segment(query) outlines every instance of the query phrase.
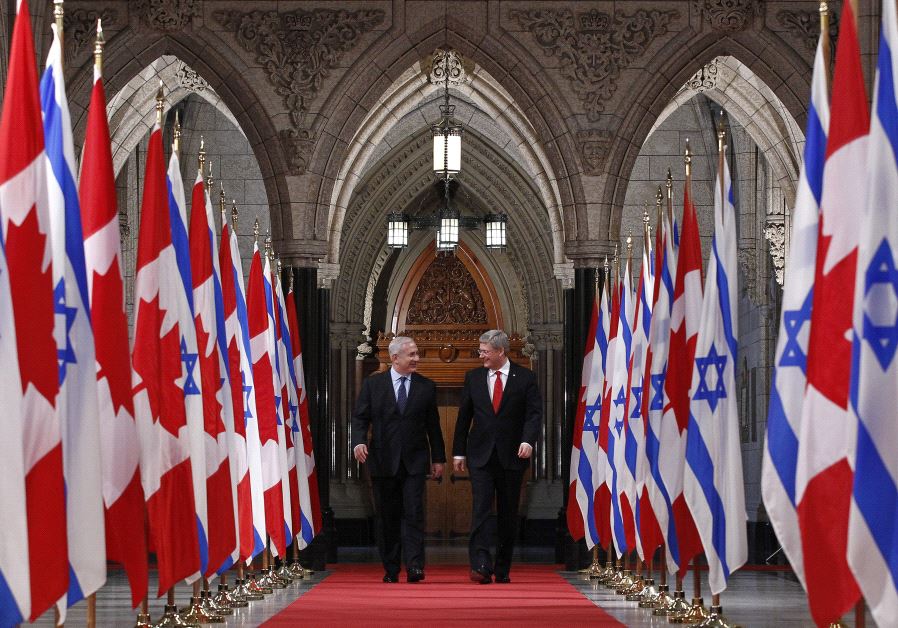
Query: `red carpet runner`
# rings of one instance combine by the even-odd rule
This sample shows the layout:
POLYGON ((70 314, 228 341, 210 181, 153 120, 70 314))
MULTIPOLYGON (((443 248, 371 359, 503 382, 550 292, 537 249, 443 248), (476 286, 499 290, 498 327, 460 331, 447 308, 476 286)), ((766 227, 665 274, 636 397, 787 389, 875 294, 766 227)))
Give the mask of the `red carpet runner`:
POLYGON ((516 565, 511 572, 512 583, 481 585, 469 581, 467 567, 440 565, 427 567, 425 583, 405 584, 403 575, 399 584, 385 584, 381 582, 383 573, 380 565, 339 565, 332 566, 332 573, 326 579, 266 623, 265 626, 443 626, 462 622, 513 623, 517 626, 576 625, 603 626, 623 626, 592 603, 559 575, 555 565, 516 565))

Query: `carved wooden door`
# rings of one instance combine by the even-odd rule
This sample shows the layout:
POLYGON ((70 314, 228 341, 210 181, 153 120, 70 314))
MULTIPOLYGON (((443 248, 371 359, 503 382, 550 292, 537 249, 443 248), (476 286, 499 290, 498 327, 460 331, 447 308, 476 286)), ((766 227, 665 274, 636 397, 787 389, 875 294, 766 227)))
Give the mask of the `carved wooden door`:
POLYGON ((472 503, 471 488, 467 473, 457 474, 452 470, 452 443, 457 419, 459 390, 455 388, 445 388, 438 391, 438 400, 441 426, 446 446, 447 461, 442 481, 438 483, 433 481, 427 483, 426 511, 427 517, 426 528, 427 538, 434 540, 449 540, 467 538, 470 530, 472 503))

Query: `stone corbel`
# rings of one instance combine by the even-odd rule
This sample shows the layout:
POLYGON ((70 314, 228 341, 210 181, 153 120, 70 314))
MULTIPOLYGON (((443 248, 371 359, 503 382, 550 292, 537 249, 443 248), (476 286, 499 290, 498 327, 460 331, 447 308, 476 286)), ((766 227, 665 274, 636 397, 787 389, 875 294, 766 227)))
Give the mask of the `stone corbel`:
POLYGON ((334 281, 338 278, 340 270, 340 264, 336 263, 319 262, 317 270, 318 289, 330 289, 334 281))
POLYGON ((562 289, 573 289, 574 287, 575 277, 574 262, 564 262, 562 263, 557 263, 553 265, 553 273, 556 279, 560 281, 562 289))
POLYGON ((782 216, 771 216, 765 224, 764 232, 765 238, 769 244, 769 252, 772 259, 777 283, 783 287, 784 279, 785 262, 786 252, 786 231, 782 216))

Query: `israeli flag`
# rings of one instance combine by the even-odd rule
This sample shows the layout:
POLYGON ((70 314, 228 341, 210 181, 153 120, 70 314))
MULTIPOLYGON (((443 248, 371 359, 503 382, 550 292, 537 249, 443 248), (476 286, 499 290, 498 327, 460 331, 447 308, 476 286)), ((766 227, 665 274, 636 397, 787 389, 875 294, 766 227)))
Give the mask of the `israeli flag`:
POLYGON ((727 160, 722 151, 715 189, 714 219, 715 228, 704 293, 690 392, 690 413, 686 447, 686 466, 684 476, 684 495, 700 536, 709 567, 709 581, 712 594, 719 594, 726 588, 728 576, 746 562, 747 556, 746 516, 735 380, 735 366, 737 358, 737 276, 736 215, 727 160))
POLYGON ((898 64, 898 26, 895 2, 883 2, 881 35, 868 149, 867 201, 860 223, 853 323, 852 370, 850 393, 851 410, 858 416, 854 481, 848 527, 848 563, 878 626, 894 625, 898 612, 898 425, 898 364, 895 359, 898 342, 898 303, 898 271, 895 260, 898 255, 898 104, 895 86, 895 68, 898 64))

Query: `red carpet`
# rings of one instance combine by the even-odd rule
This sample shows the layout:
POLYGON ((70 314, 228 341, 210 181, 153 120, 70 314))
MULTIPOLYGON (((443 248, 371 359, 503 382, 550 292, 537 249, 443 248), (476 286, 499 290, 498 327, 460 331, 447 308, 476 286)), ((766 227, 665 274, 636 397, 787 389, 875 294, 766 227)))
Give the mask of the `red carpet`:
POLYGON ((339 564, 332 567, 332 573, 326 579, 266 623, 265 626, 441 626, 465 622, 512 623, 518 626, 564 625, 569 626, 619 626, 623 625, 588 600, 557 573, 559 567, 554 565, 516 565, 511 572, 512 583, 481 585, 469 581, 467 567, 439 565, 427 567, 425 583, 405 584, 403 572, 401 583, 385 584, 381 582, 383 572, 381 566, 372 564, 352 565, 339 564))

